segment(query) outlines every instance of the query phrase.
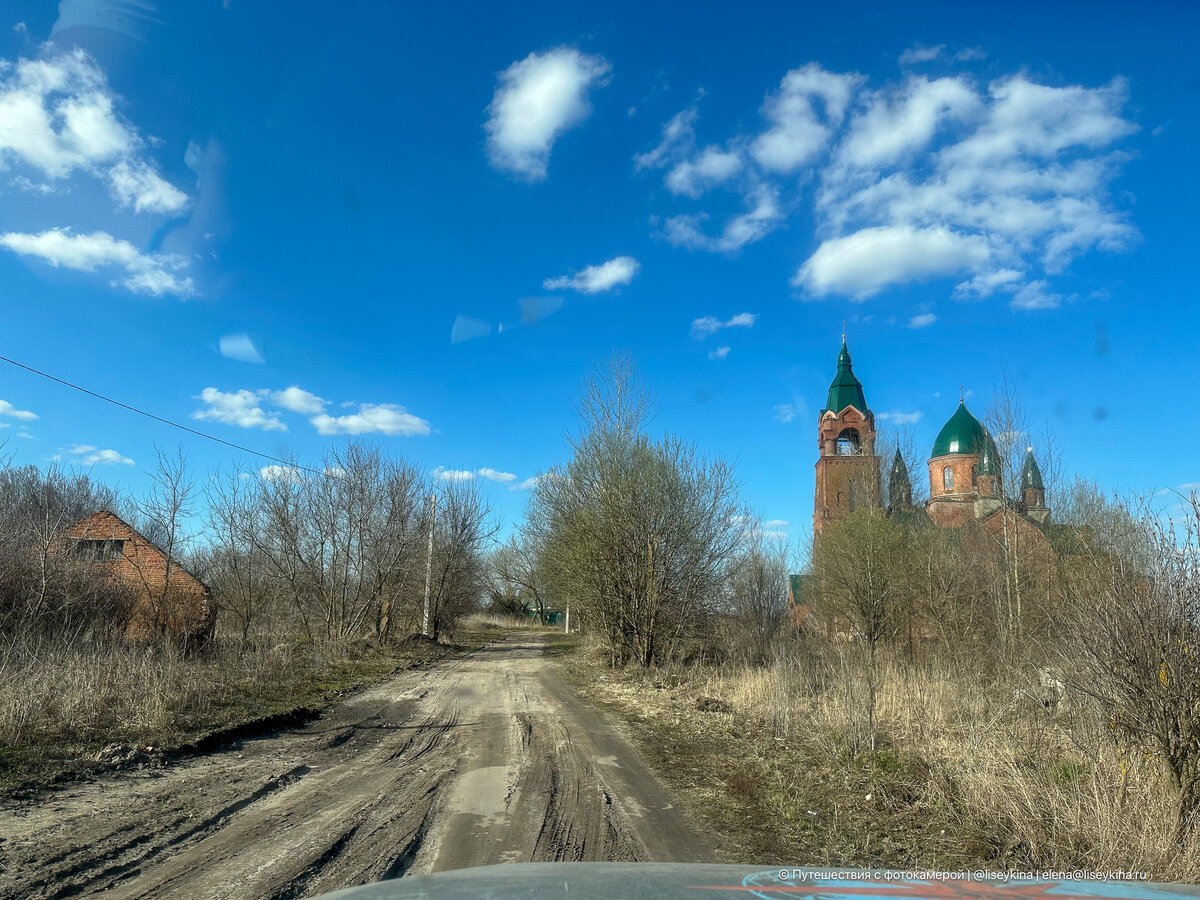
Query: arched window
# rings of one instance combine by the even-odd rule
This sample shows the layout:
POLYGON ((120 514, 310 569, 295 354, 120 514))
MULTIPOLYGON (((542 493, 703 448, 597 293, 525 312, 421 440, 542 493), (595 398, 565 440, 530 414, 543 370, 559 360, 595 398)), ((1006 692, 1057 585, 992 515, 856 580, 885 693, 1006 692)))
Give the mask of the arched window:
POLYGON ((857 430, 853 428, 847 428, 840 433, 837 439, 836 446, 836 451, 837 455, 859 455, 861 452, 861 443, 860 436, 857 430))
POLYGON ((943 469, 943 482, 945 491, 952 491, 954 487, 954 475, 952 466, 947 465, 943 469))

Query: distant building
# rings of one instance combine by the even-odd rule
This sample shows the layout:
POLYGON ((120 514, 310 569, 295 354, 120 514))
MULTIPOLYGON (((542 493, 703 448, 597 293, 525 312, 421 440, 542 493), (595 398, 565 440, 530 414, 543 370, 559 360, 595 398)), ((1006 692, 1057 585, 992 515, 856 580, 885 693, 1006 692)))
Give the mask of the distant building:
POLYGON ((880 503, 880 467, 874 444, 876 436, 874 416, 867 406, 862 385, 854 375, 849 351, 844 339, 838 358, 837 372, 829 389, 825 406, 819 413, 814 520, 814 535, 829 521, 843 518, 861 507, 878 507, 880 503))
MULTIPOLYGON (((924 511, 935 526, 946 528, 977 522, 994 534, 999 534, 1018 517, 1043 532, 1051 520, 1041 473, 1031 447, 1026 450, 1018 499, 1009 501, 1003 495, 1001 456, 991 435, 960 398, 959 406, 937 435, 928 460, 929 496, 924 511)), ((853 373, 850 355, 844 337, 835 376, 818 419, 818 448, 814 497, 814 535, 818 535, 825 524, 848 516, 858 508, 881 508, 881 462, 875 451, 874 415, 867 405, 862 384, 853 373)), ((898 450, 890 464, 888 514, 906 517, 913 512, 910 474, 898 450)))
POLYGON ((216 611, 209 588, 175 560, 170 560, 164 551, 113 513, 102 511, 88 516, 62 532, 63 551, 77 559, 106 566, 111 577, 118 579, 130 588, 136 604, 125 628, 126 637, 139 640, 161 635, 184 636, 206 638, 212 635, 216 611))

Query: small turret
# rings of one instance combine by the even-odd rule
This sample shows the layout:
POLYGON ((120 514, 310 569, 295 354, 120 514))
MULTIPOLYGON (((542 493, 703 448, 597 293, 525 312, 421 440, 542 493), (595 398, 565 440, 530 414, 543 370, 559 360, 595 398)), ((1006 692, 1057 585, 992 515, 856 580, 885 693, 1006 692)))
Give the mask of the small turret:
POLYGON ((888 487, 889 493, 889 512, 894 512, 906 510, 912 508, 912 487, 906 464, 898 448, 894 456, 889 477, 888 487))
POLYGON ((1032 446, 1028 446, 1021 476, 1021 487, 1022 503, 1026 514, 1040 524, 1044 524, 1048 521, 1050 512, 1045 503, 1045 490, 1040 469, 1033 454, 1032 446))

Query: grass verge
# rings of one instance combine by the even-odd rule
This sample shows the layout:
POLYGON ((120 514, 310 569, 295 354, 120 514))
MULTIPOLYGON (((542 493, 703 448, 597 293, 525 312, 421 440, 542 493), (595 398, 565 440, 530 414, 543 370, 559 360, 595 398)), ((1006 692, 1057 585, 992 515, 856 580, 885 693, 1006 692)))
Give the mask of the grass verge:
POLYGON ((1026 711, 991 688, 971 690, 971 673, 888 673, 881 689, 879 740, 875 752, 856 752, 846 709, 835 685, 805 685, 788 669, 644 671, 610 669, 587 651, 562 659, 562 672, 580 695, 626 731, 649 766, 717 837, 728 861, 752 864, 877 867, 928 870, 1041 870, 1130 871, 1158 881, 1194 882, 1200 869, 1197 847, 1175 848, 1169 837, 1170 806, 1152 760, 1130 769, 1122 787, 1119 766, 1081 752, 1080 722, 1052 721, 1041 711, 1026 711))

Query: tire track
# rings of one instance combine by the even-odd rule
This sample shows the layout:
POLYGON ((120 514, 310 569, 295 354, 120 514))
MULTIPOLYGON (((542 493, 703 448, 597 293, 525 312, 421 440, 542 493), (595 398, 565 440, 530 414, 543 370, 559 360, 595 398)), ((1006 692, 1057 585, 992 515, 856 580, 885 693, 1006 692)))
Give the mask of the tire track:
POLYGON ((712 844, 692 831, 626 742, 568 691, 545 656, 542 638, 524 632, 457 660, 444 660, 424 672, 403 672, 294 730, 261 737, 147 774, 123 773, 0 809, 0 897, 43 898, 103 894, 113 898, 299 898, 362 883, 470 865, 525 861, 608 860, 712 861, 712 844))

